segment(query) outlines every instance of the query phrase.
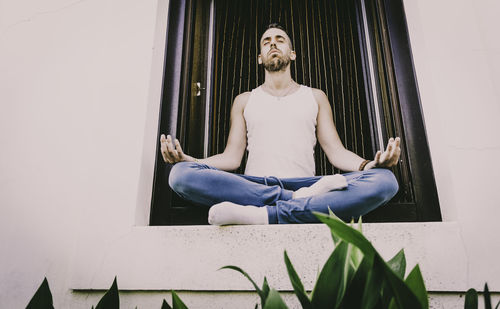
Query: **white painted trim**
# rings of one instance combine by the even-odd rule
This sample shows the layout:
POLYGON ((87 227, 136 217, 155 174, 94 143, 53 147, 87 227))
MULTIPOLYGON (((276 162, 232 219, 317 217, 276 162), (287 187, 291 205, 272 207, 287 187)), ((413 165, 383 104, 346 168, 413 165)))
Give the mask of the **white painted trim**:
POLYGON ((365 40, 367 45, 367 55, 369 67, 370 78, 372 94, 374 102, 375 117, 376 122, 377 134, 379 141, 379 149, 383 151, 385 149, 383 137, 382 132, 381 118, 379 108, 378 96, 377 87, 375 80, 373 58, 371 47, 371 42, 369 34, 368 26, 367 21, 365 4, 364 0, 361 0, 361 6, 362 16, 365 36, 365 40))
POLYGON ((206 98, 205 106, 204 131, 204 158, 208 157, 209 139, 209 132, 210 108, 212 104, 212 93, 213 93, 211 89, 212 85, 212 67, 214 62, 213 59, 213 52, 215 29, 215 7, 214 0, 210 0, 210 10, 209 17, 210 15, 208 46, 208 55, 207 72, 206 76, 207 84, 205 88, 206 98))

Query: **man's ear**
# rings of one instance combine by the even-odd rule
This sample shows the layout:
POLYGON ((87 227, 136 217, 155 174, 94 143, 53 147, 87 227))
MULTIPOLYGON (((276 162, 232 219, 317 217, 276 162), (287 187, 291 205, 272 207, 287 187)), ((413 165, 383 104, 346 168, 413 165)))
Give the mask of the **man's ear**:
POLYGON ((258 64, 262 64, 262 60, 261 55, 260 53, 258 56, 258 64))
POLYGON ((291 51, 290 58, 291 60, 295 60, 296 59, 296 55, 295 51, 291 51))

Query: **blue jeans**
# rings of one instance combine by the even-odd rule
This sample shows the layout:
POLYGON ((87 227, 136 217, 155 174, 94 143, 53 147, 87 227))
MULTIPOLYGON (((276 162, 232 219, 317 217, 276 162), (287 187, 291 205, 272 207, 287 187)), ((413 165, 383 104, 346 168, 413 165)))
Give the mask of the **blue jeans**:
POLYGON ((348 185, 346 189, 331 191, 326 193, 304 198, 292 199, 292 193, 302 187, 310 186, 319 180, 321 176, 293 178, 259 177, 225 172, 201 163, 189 162, 182 162, 174 165, 171 170, 169 178, 169 185, 179 196, 197 204, 208 206, 227 201, 242 205, 250 205, 262 207, 267 207, 269 224, 284 223, 315 223, 320 221, 311 213, 315 211, 328 214, 329 207, 338 217, 346 221, 363 215, 388 202, 398 192, 398 184, 392 172, 387 169, 371 169, 367 171, 345 173, 348 185))

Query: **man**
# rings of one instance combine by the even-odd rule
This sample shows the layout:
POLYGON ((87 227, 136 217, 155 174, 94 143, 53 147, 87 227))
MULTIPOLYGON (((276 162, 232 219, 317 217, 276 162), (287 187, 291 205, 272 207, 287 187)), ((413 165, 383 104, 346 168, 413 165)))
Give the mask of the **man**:
POLYGON ((265 69, 265 82, 256 89, 239 95, 235 98, 231 112, 231 124, 227 144, 223 153, 199 160, 184 154, 178 140, 173 141, 170 136, 160 136, 161 150, 165 162, 174 164, 169 177, 169 184, 181 197, 201 205, 210 206, 208 222, 215 225, 248 224, 302 223, 318 222, 312 211, 327 213, 329 208, 342 219, 349 220, 365 214, 390 200, 398 191, 398 184, 392 172, 386 168, 397 164, 400 153, 400 138, 390 139, 385 151, 378 151, 373 161, 366 160, 345 149, 341 142, 333 122, 332 112, 327 97, 323 91, 297 84, 291 77, 290 64, 296 57, 289 36, 278 24, 271 24, 261 37, 258 61, 265 69), (314 148, 317 139, 331 164, 340 169, 351 173, 322 176, 314 176, 314 148), (246 148, 249 152, 244 176, 227 172, 238 169, 246 148))

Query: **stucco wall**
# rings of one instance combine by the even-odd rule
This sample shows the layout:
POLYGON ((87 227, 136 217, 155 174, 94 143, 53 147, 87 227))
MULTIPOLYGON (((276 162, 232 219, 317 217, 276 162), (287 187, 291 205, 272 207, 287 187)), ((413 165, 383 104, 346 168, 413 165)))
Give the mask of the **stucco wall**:
POLYGON ((72 1, 68 0, 28 1, 0 1, 0 240, 0 308, 20 308, 25 305, 46 275, 54 293, 55 305, 59 308, 70 308, 62 304, 68 293, 68 275, 75 246, 80 238, 91 239, 98 245, 92 250, 97 254, 106 244, 107 239, 121 234, 134 220, 145 124, 157 3, 153 0, 130 1, 96 0, 72 1))
POLYGON ((470 2, 461 0, 455 1, 404 1, 426 125, 444 220, 459 221, 469 261, 469 285, 479 288, 487 281, 498 290, 500 289, 500 264, 498 260, 500 244, 495 235, 499 233, 500 202, 497 197, 498 182, 495 178, 500 173, 500 168, 496 161, 500 154, 500 123, 497 118, 500 113, 500 44, 497 31, 500 27, 500 2, 487 0, 470 2))
MULTIPOLYGON (((148 133, 155 130, 154 107, 151 103, 158 91, 156 86, 158 67, 153 61, 157 10, 157 0, 133 1, 92 0, 72 1, 0 0, 0 253, 0 308, 24 307, 45 275, 49 278, 56 307, 63 308, 79 298, 69 292, 74 252, 77 246, 89 248, 89 264, 100 262, 110 243, 130 231, 136 220, 137 209, 144 206, 148 190, 147 163, 155 142, 148 133)), ((500 125, 496 118, 500 113, 500 43, 495 32, 500 28, 500 4, 496 1, 454 1, 406 0, 405 4, 417 75, 444 220, 458 222, 468 258, 468 284, 480 289, 486 280, 494 290, 500 290, 500 243, 497 239, 500 204, 497 200, 495 176, 499 174, 500 140, 496 135, 500 130, 500 125)))

